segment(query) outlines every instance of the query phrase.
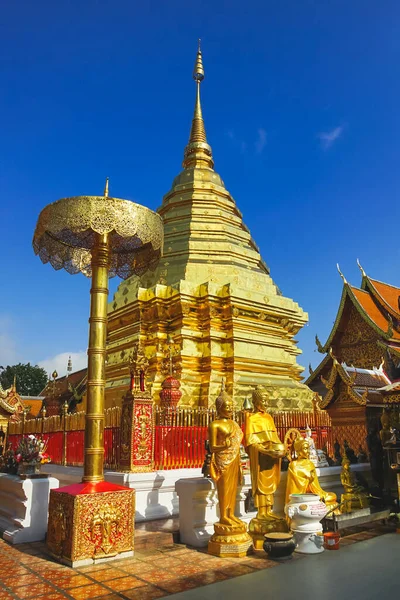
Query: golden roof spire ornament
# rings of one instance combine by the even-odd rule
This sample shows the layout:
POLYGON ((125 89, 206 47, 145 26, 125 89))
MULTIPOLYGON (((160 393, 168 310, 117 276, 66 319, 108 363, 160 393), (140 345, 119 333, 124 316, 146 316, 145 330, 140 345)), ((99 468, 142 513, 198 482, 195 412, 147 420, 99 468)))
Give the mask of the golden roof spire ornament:
POLYGON ((109 196, 109 177, 106 177, 104 192, 104 198, 108 198, 109 196))
POLYGON ((347 281, 340 269, 338 262, 337 264, 337 269, 345 285, 346 283, 347 285, 347 281))
POLYGON ((362 277, 366 277, 366 274, 363 268, 360 263, 359 259, 357 257, 357 264, 362 274, 362 277))
POLYGON ((200 84, 204 79, 205 75, 199 38, 198 50, 193 72, 193 78, 196 83, 196 97, 195 106, 191 129, 188 144, 185 149, 184 155, 183 168, 189 168, 197 167, 204 168, 213 168, 212 151, 207 141, 201 106, 200 93, 200 84))

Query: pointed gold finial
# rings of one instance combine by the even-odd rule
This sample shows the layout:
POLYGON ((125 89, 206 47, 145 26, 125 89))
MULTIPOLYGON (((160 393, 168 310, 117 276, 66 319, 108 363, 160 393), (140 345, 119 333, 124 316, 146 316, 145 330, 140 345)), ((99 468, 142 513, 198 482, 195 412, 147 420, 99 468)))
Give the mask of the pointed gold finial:
POLYGON ((357 257, 357 264, 361 272, 363 277, 366 277, 366 274, 363 268, 360 263, 359 259, 357 257))
POLYGON ((185 149, 183 165, 184 168, 197 167, 203 167, 213 168, 213 164, 211 148, 207 141, 201 106, 200 93, 200 87, 201 83, 204 79, 205 75, 200 44, 200 38, 198 44, 198 49, 195 63, 193 71, 193 78, 196 83, 196 97, 195 106, 191 129, 188 144, 185 149))
POLYGON ((202 55, 200 43, 201 41, 199 38, 198 43, 198 49, 194 68, 193 73, 193 78, 196 82, 200 82, 203 81, 205 76, 203 63, 202 60, 202 55))
POLYGON ((104 191, 104 197, 107 198, 109 197, 109 177, 106 177, 106 179, 104 191))
POLYGON ((337 269, 345 285, 346 283, 347 285, 347 281, 340 269, 338 262, 337 264, 337 269))

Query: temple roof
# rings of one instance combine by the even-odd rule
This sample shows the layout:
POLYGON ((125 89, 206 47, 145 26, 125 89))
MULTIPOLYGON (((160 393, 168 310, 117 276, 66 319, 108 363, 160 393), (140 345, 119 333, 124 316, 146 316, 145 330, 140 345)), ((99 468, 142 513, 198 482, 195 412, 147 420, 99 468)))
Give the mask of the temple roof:
POLYGON ((29 408, 29 411, 26 418, 35 418, 39 416, 42 409, 44 398, 40 397, 20 396, 25 409, 29 408))
POLYGON ((321 344, 317 338, 318 351, 325 354, 334 343, 337 334, 343 331, 342 321, 349 306, 349 304, 353 306, 369 326, 374 329, 379 336, 388 343, 393 342, 395 349, 400 343, 400 331, 397 324, 400 323, 400 312, 398 300, 400 296, 400 289, 390 285, 371 279, 364 274, 363 276, 361 289, 351 285, 344 279, 344 283, 338 311, 333 327, 324 345, 321 344))
POLYGON ((372 369, 367 369, 357 368, 352 365, 350 366, 345 363, 339 363, 331 351, 328 356, 329 360, 324 359, 324 366, 329 369, 329 375, 325 379, 320 370, 319 375, 320 384, 317 391, 321 398, 319 406, 324 409, 335 399, 335 388, 338 378, 343 382, 347 389, 347 393, 353 401, 361 406, 381 404, 387 401, 382 392, 392 393, 396 391, 400 391, 400 383, 399 389, 392 387, 392 383, 386 374, 383 369, 383 364, 372 369))
MULTIPOLYGON (((346 386, 349 396, 357 403, 363 405, 373 405, 400 401, 400 382, 394 381, 398 376, 397 372, 399 365, 393 371, 387 363, 391 356, 396 359, 400 357, 400 288, 369 278, 358 262, 362 275, 362 280, 360 288, 350 285, 338 268, 343 281, 343 290, 335 322, 326 342, 323 346, 316 335, 316 340, 319 352, 327 354, 315 370, 310 369, 310 375, 306 383, 323 398, 319 405, 324 409, 335 399, 335 385, 339 377, 346 386), (343 362, 339 362, 335 356, 341 356, 341 335, 346 332, 351 309, 355 309, 360 316, 376 335, 372 338, 388 359, 370 369, 360 368, 356 364, 350 366, 343 362), (385 363, 388 370, 386 374, 383 368, 385 363), (391 380, 387 373, 391 375, 391 380)), ((366 341, 360 338, 359 343, 366 341)), ((351 343, 358 345, 357 341, 351 343)))
POLYGON ((67 376, 60 377, 55 380, 55 384, 50 380, 40 395, 45 397, 46 400, 52 399, 55 396, 59 405, 62 406, 67 401, 68 405, 73 398, 79 403, 86 389, 87 369, 85 368, 78 371, 71 373, 67 376))
POLYGON ((394 318, 400 319, 400 288, 366 277, 363 277, 362 288, 367 290, 372 293, 379 303, 386 308, 386 309, 394 318))

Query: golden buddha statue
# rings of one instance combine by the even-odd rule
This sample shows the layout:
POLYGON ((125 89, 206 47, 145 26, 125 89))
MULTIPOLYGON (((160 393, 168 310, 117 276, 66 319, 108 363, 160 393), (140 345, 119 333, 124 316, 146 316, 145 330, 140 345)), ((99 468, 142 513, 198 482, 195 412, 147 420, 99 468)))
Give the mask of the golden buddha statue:
POLYGON ((210 472, 212 478, 216 484, 218 496, 220 517, 219 521, 214 524, 214 534, 211 538, 208 545, 208 552, 217 556, 228 556, 239 557, 247 554, 252 542, 247 532, 247 525, 234 515, 238 487, 242 482, 240 447, 243 436, 242 430, 236 422, 232 420, 233 410, 232 398, 225 392, 223 383, 223 388, 216 401, 217 419, 209 425, 209 444, 212 455, 211 459, 210 472))
POLYGON ((249 531, 253 539, 255 549, 262 549, 265 534, 274 531, 287 531, 287 525, 284 519, 273 513, 273 496, 279 484, 280 478, 280 465, 281 459, 285 454, 285 449, 278 437, 275 425, 272 416, 267 413, 268 394, 259 386, 253 392, 253 412, 246 415, 245 432, 245 447, 250 459, 250 466, 253 498, 254 504, 257 509, 257 516, 250 522, 249 531))
POLYGON ((347 455, 345 453, 342 462, 342 468, 340 477, 344 492, 341 496, 342 511, 347 513, 360 508, 367 508, 369 505, 369 495, 363 487, 357 484, 356 479, 350 468, 350 461, 347 455))
POLYGON ((338 506, 336 494, 332 492, 327 492, 322 489, 319 483, 318 477, 315 466, 310 459, 310 447, 308 439, 298 437, 294 442, 294 450, 297 456, 290 464, 288 471, 285 504, 288 504, 291 494, 302 494, 309 493, 318 495, 326 504, 330 510, 338 506))

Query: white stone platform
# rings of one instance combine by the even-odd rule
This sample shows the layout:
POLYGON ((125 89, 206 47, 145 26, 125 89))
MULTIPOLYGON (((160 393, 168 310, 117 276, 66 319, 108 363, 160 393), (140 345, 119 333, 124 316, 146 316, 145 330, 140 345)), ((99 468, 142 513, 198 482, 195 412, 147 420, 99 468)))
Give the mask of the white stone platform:
POLYGON ((201 469, 178 469, 174 470, 166 470, 147 473, 126 473, 106 471, 105 478, 108 482, 136 489, 136 506, 135 521, 139 522, 166 518, 179 515, 179 502, 175 486, 176 482, 181 479, 186 478, 201 477, 201 469))
POLYGON ((21 479, 18 475, 11 475, 0 472, 0 530, 4 539, 14 544, 44 540, 47 529, 49 496, 50 490, 59 487, 59 481, 53 477, 21 479))
MULTIPOLYGON (((129 473, 106 471, 105 476, 106 481, 136 489, 136 511, 135 518, 136 522, 140 522, 166 518, 179 515, 179 499, 175 487, 177 480, 192 478, 202 478, 201 469, 178 469, 157 471, 149 473, 129 473)), ((46 467, 46 471, 51 473, 60 480, 60 486, 82 481, 83 467, 65 467, 49 463, 46 467)), ((341 467, 327 467, 319 470, 320 474, 319 479, 323 489, 335 492, 339 498, 343 490, 340 481, 341 467)), ((250 475, 246 473, 244 485, 240 491, 238 504, 240 508, 238 514, 244 520, 250 520, 253 515, 247 515, 244 511, 244 501, 251 485, 250 480, 250 475)), ((287 473, 282 472, 281 483, 275 495, 275 511, 283 515, 285 489, 287 473)), ((351 465, 352 472, 362 472, 365 477, 369 479, 370 464, 351 465)))
MULTIPOLYGON (((216 487, 212 480, 201 477, 179 479, 176 483, 176 490, 179 500, 180 542, 196 547, 206 547, 210 538, 214 531, 213 524, 219 519, 218 500, 216 487)), ((319 480, 322 488, 327 491, 335 492, 339 499, 343 489, 340 482, 341 467, 329 467, 318 470, 319 480)), ((255 511, 246 512, 245 501, 251 486, 251 480, 250 473, 245 473, 243 486, 238 491, 235 514, 242 520, 248 523, 256 515, 255 511)), ((287 472, 282 472, 280 484, 274 496, 274 511, 284 518, 284 510, 287 472)), ((362 465, 352 465, 352 471, 361 472, 368 478, 369 464, 362 465)))

